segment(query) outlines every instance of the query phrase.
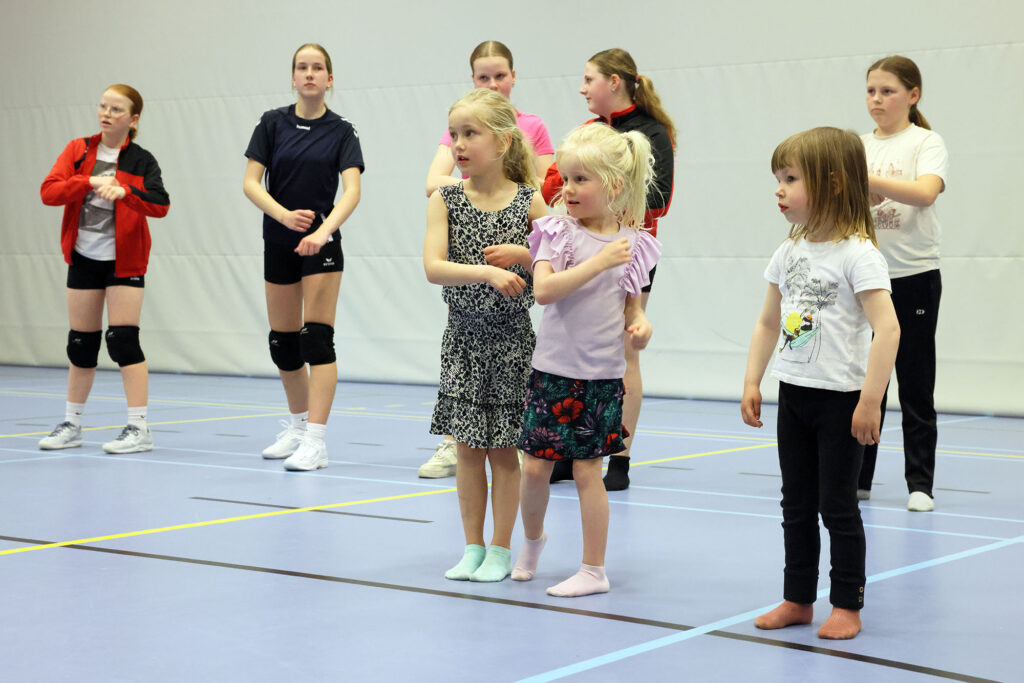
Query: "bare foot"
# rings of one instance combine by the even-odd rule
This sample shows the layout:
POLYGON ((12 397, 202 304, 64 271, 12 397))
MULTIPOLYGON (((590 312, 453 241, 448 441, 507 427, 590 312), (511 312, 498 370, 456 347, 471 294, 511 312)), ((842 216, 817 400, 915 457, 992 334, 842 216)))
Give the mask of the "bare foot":
POLYGON ((859 611, 834 607, 831 613, 817 633, 820 638, 837 640, 853 638, 858 634, 862 627, 859 611))
POLYGON ((771 630, 799 624, 810 624, 813 618, 813 604, 802 604, 789 601, 786 601, 767 613, 761 615, 755 619, 754 625, 760 629, 771 630))

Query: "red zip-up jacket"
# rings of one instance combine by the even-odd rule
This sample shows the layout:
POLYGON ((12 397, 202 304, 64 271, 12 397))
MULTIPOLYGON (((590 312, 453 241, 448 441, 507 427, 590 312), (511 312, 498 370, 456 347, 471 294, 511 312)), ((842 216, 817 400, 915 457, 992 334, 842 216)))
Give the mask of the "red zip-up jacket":
MULTIPOLYGON (((651 143, 654 160, 654 181, 648 193, 644 227, 656 237, 658 219, 667 214, 670 206, 674 185, 674 152, 671 141, 663 125, 634 104, 626 109, 612 113, 607 122, 600 118, 589 120, 586 124, 603 121, 619 132, 637 130, 647 136, 651 143)), ((542 186, 542 196, 549 205, 553 203, 562 187, 562 180, 556 164, 554 162, 547 171, 542 186)))
MULTIPOLYGON (((124 198, 114 202, 115 246, 115 273, 118 278, 144 275, 147 268, 151 241, 146 216, 158 218, 166 215, 169 209, 169 197, 163 186, 159 165, 151 153, 127 139, 120 151, 114 178, 126 191, 124 198)), ((79 219, 83 202, 92 189, 89 180, 96 161, 96 152, 102 136, 98 134, 88 138, 77 138, 68 143, 42 184, 40 192, 44 205, 65 207, 61 227, 61 246, 66 263, 71 264, 71 255, 77 240, 79 219)))

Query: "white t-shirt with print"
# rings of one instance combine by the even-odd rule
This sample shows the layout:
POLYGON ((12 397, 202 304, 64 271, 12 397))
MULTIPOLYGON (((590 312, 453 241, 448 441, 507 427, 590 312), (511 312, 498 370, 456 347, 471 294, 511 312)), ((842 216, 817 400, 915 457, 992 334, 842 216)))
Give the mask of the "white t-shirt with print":
MULTIPOLYGON (((939 248, 941 228, 934 206, 916 207, 886 199, 872 209, 879 246, 887 261, 891 278, 905 277, 939 268, 939 248)), ((948 158, 947 150, 941 136, 934 132, 913 124, 892 136, 879 136, 872 132, 861 136, 865 148, 869 174, 913 181, 926 174, 936 175, 946 182, 948 158)))
MULTIPOLYGON (((94 191, 90 191, 83 202, 80 214, 75 250, 86 257, 96 260, 107 261, 114 260, 116 252, 115 241, 114 202, 97 196, 94 191)), ((114 176, 120 151, 100 143, 97 149, 95 166, 92 171, 92 176, 114 176)))
POLYGON ((772 375, 781 381, 800 386, 846 392, 861 390, 866 372, 872 331, 856 294, 863 291, 878 289, 891 290, 885 259, 871 242, 852 237, 837 243, 787 239, 774 253, 764 275, 767 280, 779 286, 782 297, 780 315, 780 332, 772 375))

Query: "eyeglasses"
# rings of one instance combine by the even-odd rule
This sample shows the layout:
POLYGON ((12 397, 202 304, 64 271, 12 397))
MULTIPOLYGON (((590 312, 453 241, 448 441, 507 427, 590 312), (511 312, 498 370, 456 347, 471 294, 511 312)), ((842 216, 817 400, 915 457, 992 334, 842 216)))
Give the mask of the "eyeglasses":
POLYGON ((108 113, 113 116, 119 116, 124 114, 128 112, 122 107, 117 105, 108 105, 101 103, 98 106, 98 111, 108 113))

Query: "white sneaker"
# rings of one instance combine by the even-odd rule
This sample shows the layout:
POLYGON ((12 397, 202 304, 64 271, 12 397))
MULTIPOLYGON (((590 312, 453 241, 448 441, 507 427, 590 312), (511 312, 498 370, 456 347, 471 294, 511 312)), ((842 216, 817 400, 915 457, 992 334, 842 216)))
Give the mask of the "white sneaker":
POLYGON ((83 442, 82 439, 82 431, 80 426, 75 425, 68 421, 64 421, 56 426, 50 434, 39 441, 38 446, 41 450, 55 450, 81 446, 83 442))
POLYGON ((910 494, 907 505, 907 509, 911 511, 916 511, 925 512, 934 510, 934 503, 933 498, 921 491, 915 491, 910 494))
POLYGON ((285 429, 277 434, 275 442, 262 451, 262 458, 271 460, 287 458, 295 452, 301 444, 305 433, 304 429, 293 428, 290 422, 282 419, 279 424, 285 429))
POLYGON ((303 438, 299 446, 292 455, 287 458, 283 463, 285 470, 296 471, 310 471, 328 467, 328 461, 326 445, 322 442, 317 442, 310 438, 303 438))
POLYGON ((455 440, 444 439, 437 447, 431 458, 418 468, 418 478, 445 478, 455 475, 457 460, 455 440))
POLYGON ((153 441, 151 433, 148 428, 142 429, 130 424, 125 426, 117 438, 112 441, 103 444, 103 450, 108 453, 113 454, 123 454, 150 451, 153 449, 153 441))

